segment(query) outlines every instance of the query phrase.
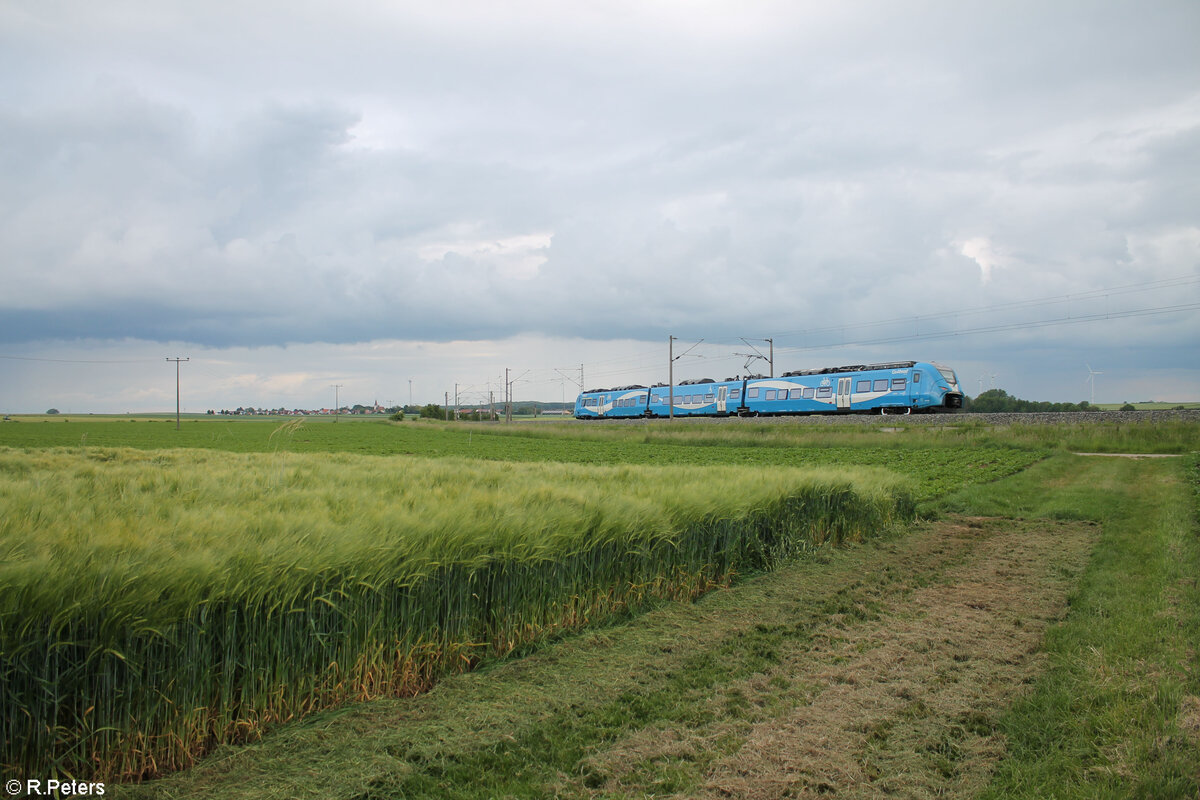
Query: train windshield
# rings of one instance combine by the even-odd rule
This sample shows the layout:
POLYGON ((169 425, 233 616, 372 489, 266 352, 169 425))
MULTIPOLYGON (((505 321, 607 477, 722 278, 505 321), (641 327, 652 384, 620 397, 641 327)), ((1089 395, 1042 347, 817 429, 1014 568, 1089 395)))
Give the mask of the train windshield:
POLYGON ((942 376, 953 386, 957 386, 958 384, 957 378, 955 373, 951 368, 934 365, 942 376))

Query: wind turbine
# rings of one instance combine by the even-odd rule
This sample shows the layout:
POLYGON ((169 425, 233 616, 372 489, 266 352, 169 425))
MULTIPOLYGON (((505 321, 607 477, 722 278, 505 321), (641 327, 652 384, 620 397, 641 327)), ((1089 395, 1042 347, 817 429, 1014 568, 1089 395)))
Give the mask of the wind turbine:
POLYGON ((1102 374, 1104 373, 1101 371, 1096 371, 1091 368, 1085 361, 1085 365, 1089 372, 1086 382, 1090 384, 1091 394, 1090 404, 1094 406, 1095 396, 1095 375, 1102 374))

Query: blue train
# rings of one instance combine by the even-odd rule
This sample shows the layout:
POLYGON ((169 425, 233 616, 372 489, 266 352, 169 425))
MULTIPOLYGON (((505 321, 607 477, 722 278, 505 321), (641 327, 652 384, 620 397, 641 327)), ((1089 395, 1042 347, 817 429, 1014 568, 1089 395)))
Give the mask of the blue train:
MULTIPOLYGON (((961 410, 964 397, 953 369, 929 362, 905 361, 881 364, 845 366, 789 372, 778 378, 752 376, 715 381, 708 379, 681 382, 673 389, 674 417, 699 416, 748 416, 853 413, 901 413, 961 410)), ((578 396, 575 406, 576 419, 595 419, 670 416, 670 387, 661 384, 653 386, 628 386, 602 390, 587 390, 578 396)))

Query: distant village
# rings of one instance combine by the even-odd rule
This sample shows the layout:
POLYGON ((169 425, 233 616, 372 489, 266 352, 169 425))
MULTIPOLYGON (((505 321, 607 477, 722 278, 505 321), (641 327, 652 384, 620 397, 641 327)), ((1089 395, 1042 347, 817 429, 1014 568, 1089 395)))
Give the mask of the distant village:
MULTIPOLYGON (((369 406, 358 404, 337 408, 302 409, 239 407, 235 409, 207 410, 207 415, 226 416, 364 416, 375 415, 390 416, 401 414, 406 417, 447 418, 447 410, 442 406, 430 404, 424 406, 408 405, 385 406, 376 403, 369 406)), ((532 402, 514 406, 513 413, 518 416, 559 415, 569 415, 573 411, 567 404, 532 402)), ((503 407, 452 406, 448 412, 460 419, 481 419, 496 418, 504 413, 503 407)))
POLYGON ((208 410, 207 415, 238 416, 284 416, 345 415, 371 415, 375 414, 388 415, 401 411, 408 413, 419 413, 420 407, 412 407, 411 411, 406 407, 399 406, 385 407, 377 403, 371 406, 357 404, 336 409, 329 408, 311 409, 302 409, 239 407, 232 410, 208 410))

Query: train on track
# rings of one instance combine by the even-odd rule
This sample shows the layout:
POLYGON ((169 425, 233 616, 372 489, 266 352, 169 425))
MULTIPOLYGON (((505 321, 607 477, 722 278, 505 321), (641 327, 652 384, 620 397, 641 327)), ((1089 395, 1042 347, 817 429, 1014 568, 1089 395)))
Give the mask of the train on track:
POLYGON ((904 361, 888 363, 844 366, 788 372, 779 377, 749 376, 716 381, 708 378, 681 382, 677 385, 631 386, 583 391, 576 400, 574 415, 580 420, 596 419, 713 416, 754 416, 859 413, 901 414, 961 410, 964 396, 953 368, 929 362, 904 361))

